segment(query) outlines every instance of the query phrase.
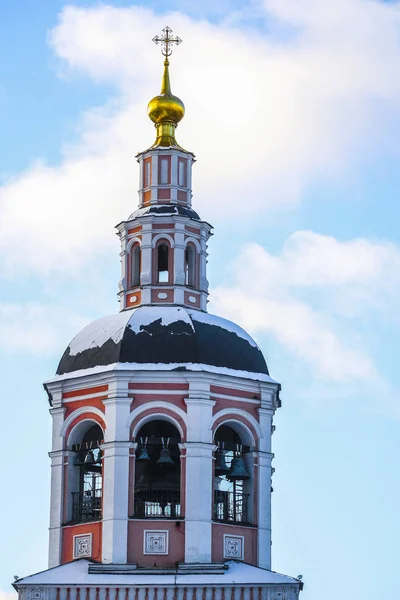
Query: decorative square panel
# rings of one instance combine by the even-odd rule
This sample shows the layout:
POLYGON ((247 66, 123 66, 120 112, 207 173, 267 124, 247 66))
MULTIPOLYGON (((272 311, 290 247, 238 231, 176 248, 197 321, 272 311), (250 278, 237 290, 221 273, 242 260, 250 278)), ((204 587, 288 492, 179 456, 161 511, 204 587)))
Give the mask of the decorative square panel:
POLYGON ((32 588, 30 592, 30 599, 33 600, 44 600, 45 596, 45 592, 43 588, 32 588))
POLYGON ((273 589, 271 593, 271 600, 288 600, 292 598, 291 589, 286 589, 282 587, 273 588, 273 589))
POLYGON ((144 530, 144 554, 157 555, 168 555, 168 545, 169 539, 167 530, 144 530))
POLYGON ((244 560, 244 537, 224 534, 224 558, 231 559, 240 560, 244 560))
POLYGON ((75 559, 87 557, 92 557, 92 533, 79 535, 74 536, 73 557, 75 559))

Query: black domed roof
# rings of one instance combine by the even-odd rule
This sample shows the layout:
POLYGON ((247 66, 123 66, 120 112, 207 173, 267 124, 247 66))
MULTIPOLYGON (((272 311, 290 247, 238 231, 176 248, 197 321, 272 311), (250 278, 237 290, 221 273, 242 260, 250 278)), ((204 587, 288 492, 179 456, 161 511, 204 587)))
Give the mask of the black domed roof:
POLYGON ((155 204, 150 206, 149 206, 138 209, 130 215, 128 220, 130 221, 136 218, 141 217, 148 215, 162 215, 160 216, 171 215, 184 216, 197 221, 201 220, 198 214, 191 208, 179 205, 165 204, 167 205, 159 205, 155 204))
POLYGON ((261 351, 251 337, 241 328, 228 320, 206 313, 177 306, 159 307, 143 306, 97 320, 86 327, 72 340, 62 357, 57 370, 57 375, 119 363, 128 363, 136 370, 154 365, 154 369, 199 370, 198 367, 210 366, 211 372, 216 368, 263 374, 268 376, 268 369, 261 351))

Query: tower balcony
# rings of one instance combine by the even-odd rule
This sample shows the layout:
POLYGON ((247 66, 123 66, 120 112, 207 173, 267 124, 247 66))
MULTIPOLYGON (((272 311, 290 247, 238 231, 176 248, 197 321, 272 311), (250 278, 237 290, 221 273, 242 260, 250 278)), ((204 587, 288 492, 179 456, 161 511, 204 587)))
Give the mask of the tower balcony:
POLYGON ((101 520, 102 516, 102 489, 96 489, 94 490, 86 490, 78 492, 72 492, 72 514, 71 523, 82 523, 101 520))
POLYGON ((172 519, 174 520, 183 518, 180 500, 180 494, 178 490, 166 489, 160 490, 144 490, 135 493, 134 504, 134 511, 132 517, 138 519, 172 519))
POLYGON ((214 490, 213 521, 231 524, 248 525, 255 525, 250 522, 249 513, 249 506, 250 494, 247 494, 237 491, 214 490))

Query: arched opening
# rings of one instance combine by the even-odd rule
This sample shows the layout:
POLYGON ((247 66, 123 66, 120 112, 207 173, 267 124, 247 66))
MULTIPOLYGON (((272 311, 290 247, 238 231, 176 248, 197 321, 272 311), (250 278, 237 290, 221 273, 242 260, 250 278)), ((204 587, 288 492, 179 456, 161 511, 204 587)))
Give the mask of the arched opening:
POLYGON ((220 425, 215 434, 215 442, 217 449, 215 453, 214 476, 214 507, 213 520, 221 522, 251 524, 251 508, 250 501, 252 497, 252 487, 251 474, 246 464, 246 456, 250 451, 250 447, 243 444, 241 435, 231 427, 227 425, 220 425))
POLYGON ((139 244, 135 244, 132 249, 131 256, 131 283, 132 287, 136 287, 140 285, 140 280, 141 258, 141 252, 139 244))
POLYGON ((169 247, 167 243, 162 242, 157 245, 157 283, 169 283, 169 247))
POLYGON ((195 249, 192 244, 187 244, 185 252, 185 284, 191 287, 195 287, 196 277, 196 254, 195 249))
POLYGON ((71 522, 85 522, 101 519, 102 487, 103 478, 102 475, 102 457, 100 447, 103 437, 103 433, 99 425, 93 424, 86 432, 83 436, 81 442, 73 445, 72 449, 76 454, 70 480, 72 491, 71 522))
POLYGON ((179 433, 175 426, 167 421, 159 420, 154 420, 147 423, 140 429, 136 438, 138 445, 136 454, 134 504, 134 517, 139 518, 181 518, 180 479, 180 455, 179 444, 181 440, 179 433))

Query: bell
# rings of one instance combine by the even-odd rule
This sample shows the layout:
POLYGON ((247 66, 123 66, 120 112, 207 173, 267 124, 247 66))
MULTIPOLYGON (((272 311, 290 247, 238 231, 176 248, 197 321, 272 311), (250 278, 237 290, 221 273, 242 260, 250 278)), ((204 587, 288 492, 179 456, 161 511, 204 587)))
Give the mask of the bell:
POLYGON ((138 461, 150 461, 151 459, 148 453, 147 447, 145 446, 141 446, 139 452, 139 453, 136 459, 138 461))
POLYGON ((89 450, 86 455, 84 459, 84 463, 82 463, 86 466, 90 466, 94 465, 96 461, 95 460, 94 455, 92 450, 89 450))
POLYGON ((226 477, 230 481, 249 480, 250 476, 245 466, 244 461, 242 456, 232 458, 231 466, 229 472, 226 477))
POLYGON ((77 452, 77 455, 74 464, 76 466, 81 466, 84 464, 84 460, 83 453, 81 452, 77 452))
POLYGON ((165 465, 174 465, 174 462, 171 457, 170 451, 167 447, 163 447, 161 450, 159 459, 157 460, 157 464, 162 466, 165 465))
POLYGON ((226 463, 225 459, 225 455, 223 451, 221 449, 217 449, 215 453, 215 475, 218 476, 226 475, 229 471, 229 469, 226 463))

